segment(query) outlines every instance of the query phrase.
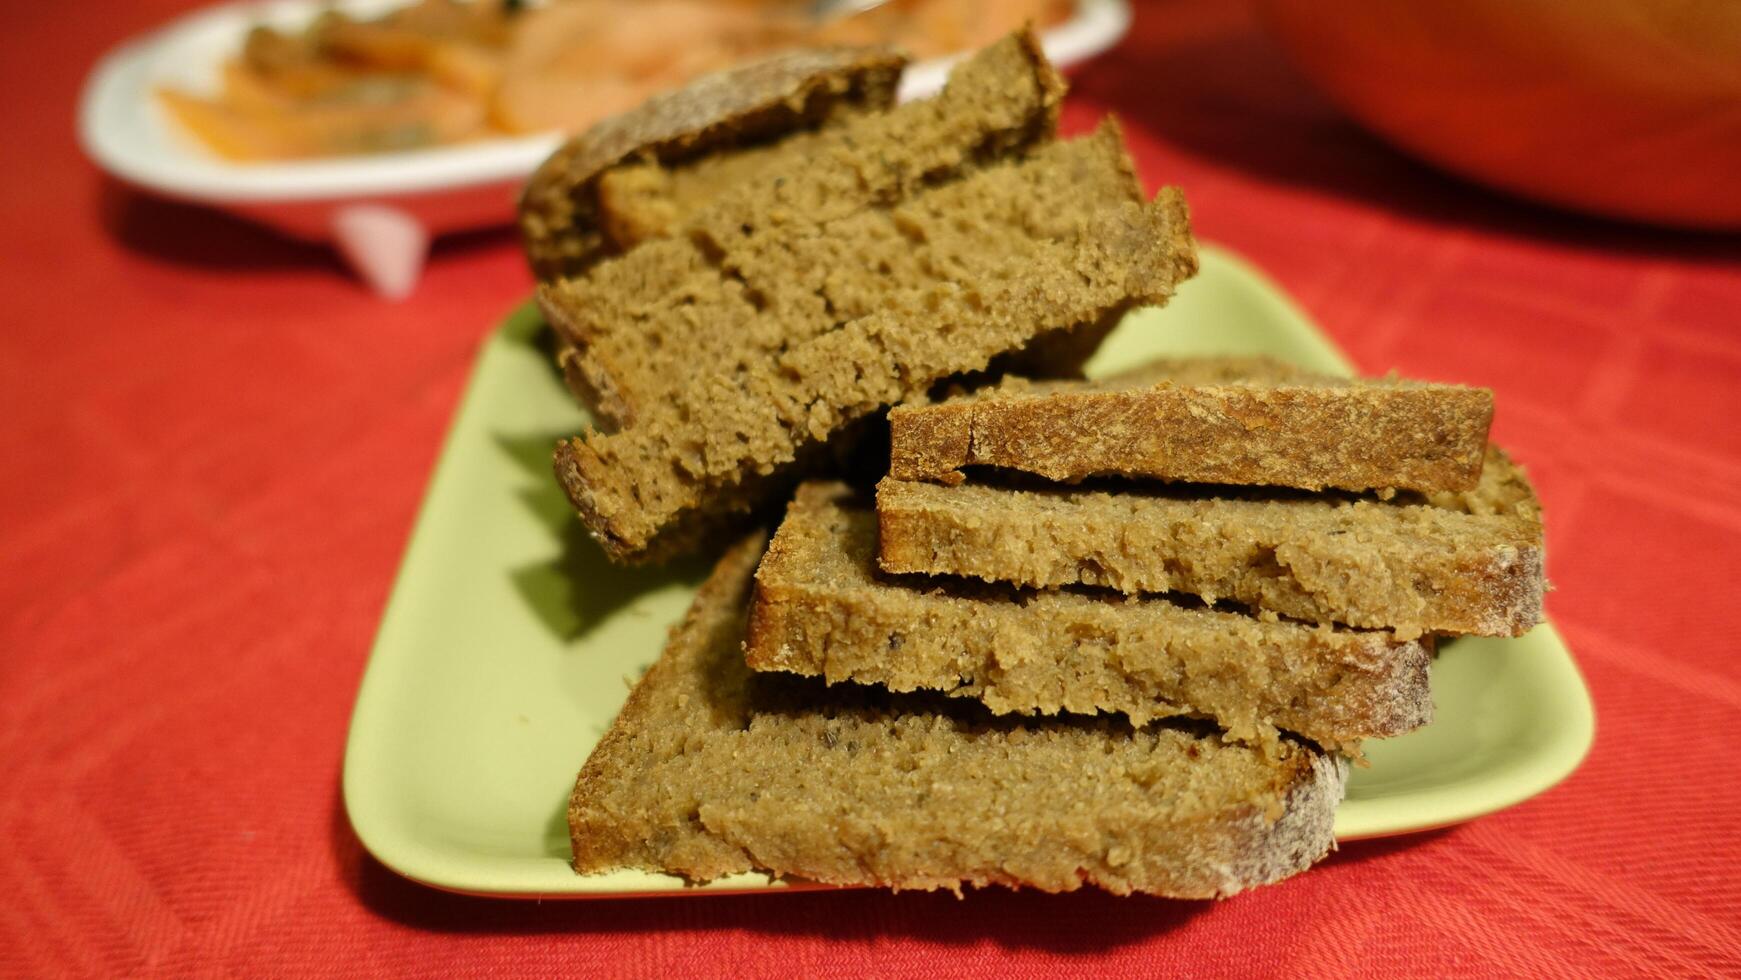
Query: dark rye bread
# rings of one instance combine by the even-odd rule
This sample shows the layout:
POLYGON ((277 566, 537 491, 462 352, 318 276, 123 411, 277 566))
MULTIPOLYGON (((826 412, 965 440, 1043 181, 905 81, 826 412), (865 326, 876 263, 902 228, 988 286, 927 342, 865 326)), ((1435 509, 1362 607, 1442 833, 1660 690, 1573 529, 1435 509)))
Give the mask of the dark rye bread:
POLYGON ((963 576, 1039 588, 1079 585, 1111 588, 1128 594, 1182 592, 1211 601, 1226 600, 1300 620, 1391 630, 1404 639, 1428 633, 1520 636, 1540 621, 1545 587, 1539 506, 1520 469, 1493 448, 1476 491, 1430 495, 1403 493, 1388 501, 1367 497, 1242 492, 1235 488, 1096 487, 1091 489, 1000 484, 956 486, 886 479, 878 486, 879 566, 885 573, 963 576))
POLYGON ((613 435, 594 431, 558 445, 555 458, 556 473, 582 519, 610 556, 619 561, 656 560, 693 544, 698 528, 754 509, 774 486, 841 429, 885 406, 916 396, 942 377, 983 369, 993 357, 1051 332, 1115 319, 1135 303, 1162 303, 1196 266, 1182 201, 1165 191, 1151 206, 1126 205, 1100 213, 1074 243, 1012 237, 997 254, 1002 267, 969 283, 942 278, 930 284, 888 292, 878 310, 768 357, 742 364, 736 371, 699 378, 631 426, 613 435))
POLYGON ((934 690, 981 701, 996 713, 1120 712, 1136 723, 1176 716, 1211 718, 1232 736, 1275 746, 1281 728, 1329 746, 1349 746, 1361 739, 1401 734, 1430 721, 1429 642, 1404 641, 1387 632, 1334 629, 1228 612, 1160 597, 1137 598, 1072 591, 1033 592, 957 580, 885 577, 876 572, 877 517, 842 484, 813 482, 800 486, 759 570, 744 656, 751 668, 887 686, 895 691, 934 690))
POLYGON ((1491 390, 1393 379, 1341 379, 1287 369, 1285 375, 1201 380, 1177 375, 1180 370, 1200 370, 1190 361, 1160 361, 1132 372, 1098 381, 1033 382, 1020 378, 937 404, 904 406, 891 411, 891 477, 959 483, 963 466, 999 467, 1062 482, 1112 475, 1184 482, 1347 490, 1406 489, 1428 492, 1472 490, 1479 479, 1492 413, 1491 390))
MULTIPOLYGON (((1223 599, 1301 620, 1394 630, 1404 639, 1430 633, 1516 636, 1540 621, 1545 587, 1540 505, 1524 473, 1499 448, 1489 446, 1479 482, 1472 491, 1423 495, 1406 491, 1388 498, 1280 490, 1122 483, 1078 488, 1015 480, 947 486, 922 481, 884 480, 877 492, 879 567, 889 573, 955 575, 1038 588, 1084 585, 1135 593, 1184 592, 1212 602, 1223 599)), ((1203 377, 1277 376, 1295 369, 1243 358, 1208 358, 1176 367, 1203 377)))
MULTIPOLYGON (((693 239, 651 242, 593 271, 595 280, 670 258, 670 275, 625 286, 616 296, 644 296, 660 318, 641 338, 660 337, 664 353, 644 357, 636 374, 661 393, 617 433, 593 431, 558 446, 555 471, 584 521, 614 559, 650 561, 691 545, 702 527, 751 511, 817 447, 851 423, 887 405, 917 396, 942 377, 985 368, 992 358, 1064 330, 1103 329, 1134 305, 1165 303, 1177 283, 1196 272, 1196 257, 1182 196, 1167 188, 1149 205, 1118 198, 1135 190, 1114 126, 1081 140, 1045 145, 1023 160, 986 166, 959 180, 925 190, 893 208, 867 210, 832 222, 827 233, 777 247, 742 247, 744 281, 719 275, 699 253, 682 251, 693 239), (799 279, 806 268, 826 277, 820 296, 799 279), (861 256, 885 257, 877 266, 855 264, 861 256), (1064 207, 1070 199, 1102 206, 1064 207)), ((612 309, 603 299, 590 310, 612 309)))
POLYGON ((521 194, 519 220, 525 248, 540 281, 575 275, 605 256, 625 251, 640 240, 666 233, 689 210, 744 174, 758 170, 780 141, 815 132, 854 115, 882 111, 892 104, 905 61, 902 55, 879 49, 819 49, 787 52, 748 65, 702 77, 681 89, 655 97, 636 110, 606 119, 564 144, 535 171, 521 194))
POLYGON ((787 349, 881 310, 889 293, 955 282, 973 290, 985 278, 1008 272, 1008 254, 1022 242, 1074 242, 1084 234, 1083 220, 1126 203, 1142 203, 1141 192, 1116 125, 1109 121, 1088 138, 1046 144, 1020 160, 993 164, 884 208, 869 208, 816 224, 793 219, 760 228, 732 218, 724 238, 697 229, 689 239, 650 242, 623 260, 600 266, 589 278, 540 291, 547 316, 576 352, 573 363, 601 411, 627 427, 689 389, 700 375, 741 373, 787 349))
POLYGON ((1273 756, 1189 727, 1157 724, 1134 730, 1118 718, 996 718, 972 703, 749 672, 740 653, 751 576, 761 552, 759 537, 730 549, 579 774, 568 812, 576 871, 587 873, 633 868, 671 873, 701 882, 751 870, 833 884, 934 890, 998 884, 1069 892, 1089 883, 1116 893, 1142 892, 1189 899, 1223 896, 1303 871, 1332 847, 1334 809, 1343 793, 1347 764, 1310 746, 1289 741, 1273 756))
POLYGON ((1297 619, 1396 631, 1401 638, 1430 633, 1518 636, 1539 623, 1545 586, 1539 507, 1522 474, 1498 449, 1491 449, 1479 487, 1466 493, 1426 495, 1403 493, 1391 499, 1195 487, 1044 487, 1032 483, 947 486, 921 481, 884 480, 878 487, 879 565, 887 573, 964 576, 1037 588, 1084 585, 1135 593, 1184 592, 1212 602, 1223 599, 1297 619))
MULTIPOLYGON (((568 352, 563 360, 571 383, 606 425, 622 427, 706 375, 735 373, 743 361, 839 326, 865 307, 852 298, 912 282, 912 262, 884 266, 888 252, 900 257, 915 244, 890 223, 891 212, 913 195, 971 174, 990 162, 1012 158, 1052 138, 1063 85, 1025 32, 995 44, 957 68, 939 96, 878 114, 861 114, 788 148, 776 145, 755 176, 727 189, 684 218, 681 233, 636 249, 581 276, 539 287, 538 302, 568 352), (858 240, 881 232, 879 241, 858 240)), ((1140 188, 1120 145, 1117 187, 1094 186, 1100 198, 1115 192, 1121 200, 1140 200, 1140 188)), ((696 171, 715 166, 703 159, 696 171)))

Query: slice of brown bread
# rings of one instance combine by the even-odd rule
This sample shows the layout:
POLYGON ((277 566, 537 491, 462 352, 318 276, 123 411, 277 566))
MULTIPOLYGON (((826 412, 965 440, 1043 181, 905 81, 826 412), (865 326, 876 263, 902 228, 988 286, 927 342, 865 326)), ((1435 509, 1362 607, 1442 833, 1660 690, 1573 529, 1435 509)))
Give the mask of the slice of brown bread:
MULTIPOLYGON (((1063 87, 1030 34, 1020 33, 992 46, 959 67, 939 96, 879 114, 862 114, 763 160, 754 179, 738 182, 683 219, 682 233, 596 266, 588 274, 539 288, 539 306, 571 353, 565 356, 567 377, 608 425, 623 426, 710 374, 733 374, 743 362, 837 327, 865 311, 865 297, 944 272, 967 273, 935 244, 912 240, 918 230, 890 219, 915 194, 939 202, 963 195, 947 185, 1050 140, 1063 87)), ((1051 211, 1029 201, 1003 223, 1027 219, 1035 236, 1068 233, 1108 198, 1141 201, 1140 186, 1114 132, 1112 160, 1080 184, 1051 166, 1026 173, 1046 194, 1051 211)), ((1003 200, 1021 202, 1012 186, 1003 200)))
POLYGON ((945 278, 886 294, 878 310, 770 356, 745 359, 734 371, 701 377, 619 433, 592 432, 558 445, 556 473, 585 524, 616 561, 657 560, 694 543, 699 526, 754 510, 770 490, 837 431, 884 406, 915 396, 941 377, 984 368, 993 357, 1052 332, 1117 318, 1134 303, 1162 303, 1195 266, 1183 203, 1175 193, 1166 192, 1150 206, 1127 205, 1101 213, 1076 243, 1012 237, 996 254, 1002 267, 966 283, 945 278))
POLYGON ((906 58, 889 51, 874 49, 820 49, 789 52, 698 79, 682 89, 652 98, 640 108, 602 121, 562 146, 535 171, 522 193, 519 218, 524 244, 536 274, 542 281, 579 273, 603 257, 626 250, 638 241, 666 233, 688 212, 761 166, 769 155, 799 151, 796 145, 778 149, 785 140, 809 134, 853 116, 882 111, 892 104, 906 58))
MULTIPOLYGON (((1126 201, 1035 228, 1031 201, 1052 199, 1048 185, 1064 196, 1096 193, 1076 178, 1085 172, 1100 174, 1110 200, 1125 183, 1105 151, 1118 137, 1110 126, 1091 138, 1046 146, 1025 161, 997 165, 918 195, 894 209, 867 211, 835 222, 829 234, 792 246, 787 266, 768 258, 766 279, 721 278, 686 241, 656 241, 594 271, 599 279, 668 259, 659 282, 644 278, 616 293, 625 312, 636 303, 655 312, 656 325, 636 327, 662 347, 616 376, 644 378, 644 390, 660 391, 619 433, 593 431, 557 447, 556 472, 582 518, 614 559, 655 560, 694 543, 698 528, 754 509, 784 477, 841 428, 883 407, 919 395, 939 378, 985 368, 992 358, 1059 331, 1100 327, 1136 304, 1162 304, 1197 265, 1184 202, 1171 188, 1146 205, 1126 201), (805 268, 843 274, 822 293, 784 290, 782 268, 797 277, 805 268), (888 256, 888 271, 849 264, 861 255, 888 256)), ((592 311, 613 309, 602 298, 592 311)))
POLYGON ((1408 731, 1430 720, 1429 643, 1400 640, 1389 632, 1335 629, 1245 615, 1159 597, 1136 598, 1071 591, 1032 592, 965 581, 885 577, 876 572, 877 518, 844 484, 814 482, 801 485, 759 571, 745 652, 750 667, 889 686, 895 691, 936 690, 981 701, 996 713, 1121 712, 1137 723, 1173 716, 1211 717, 1233 736, 1275 746, 1281 728, 1333 747, 1408 731))
POLYGON ((891 410, 891 475, 899 479, 959 482, 966 466, 1000 467, 1063 482, 1111 474, 1182 482, 1348 489, 1472 490, 1479 478, 1492 412, 1492 393, 1486 389, 1391 379, 1351 380, 1291 371, 1284 376, 1196 379, 1177 372, 1202 369, 1188 361, 1163 361, 1105 380, 1037 383, 1016 378, 961 398, 891 410))
POLYGON ((623 425, 633 425, 651 407, 669 402, 710 373, 733 374, 796 345, 881 310, 889 293, 926 288, 943 281, 972 289, 987 277, 1008 273, 1009 254, 1026 243, 1079 241, 1085 221, 1125 203, 1141 203, 1141 192, 1116 125, 1109 122, 1088 138, 1047 144, 1019 161, 991 165, 886 208, 869 208, 819 224, 795 218, 759 231, 732 218, 729 238, 695 230, 689 239, 651 242, 623 260, 602 265, 589 277, 540 290, 546 315, 576 352, 573 362, 601 410, 623 425))
POLYGON ((1301 872, 1332 848, 1334 808, 1342 795, 1347 764, 1312 747, 1289 741, 1273 756, 1188 726, 1157 724, 1135 730, 1118 718, 994 718, 972 703, 747 671, 740 653, 748 594, 761 547, 759 537, 730 549, 579 774, 568 812, 576 871, 587 873, 629 868, 668 872, 702 882, 751 870, 833 884, 929 889, 998 884, 1067 892, 1088 883, 1117 893, 1144 892, 1187 899, 1226 895, 1301 872))
POLYGON ((888 478, 878 486, 879 562, 884 572, 956 575, 1046 589, 1079 584, 1135 593, 1184 592, 1212 603, 1221 598, 1297 619, 1394 630, 1403 639, 1433 633, 1517 636, 1540 621, 1545 586, 1540 505, 1523 473, 1497 447, 1490 447, 1479 485, 1471 492, 1426 496, 1405 492, 1389 500, 1333 494, 1194 487, 1046 487, 1034 483, 950 486, 888 478))

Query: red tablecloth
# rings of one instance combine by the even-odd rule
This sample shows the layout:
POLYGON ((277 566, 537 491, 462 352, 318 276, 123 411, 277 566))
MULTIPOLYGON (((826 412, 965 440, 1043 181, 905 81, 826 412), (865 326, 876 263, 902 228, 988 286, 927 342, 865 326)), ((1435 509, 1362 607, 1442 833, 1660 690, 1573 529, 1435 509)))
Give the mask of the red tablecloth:
POLYGON ((1362 366, 1492 386, 1499 398, 1495 434, 1529 466, 1548 508, 1552 612, 1595 693, 1600 734, 1587 764, 1564 785, 1516 809, 1446 831, 1348 846, 1314 873, 1219 904, 987 891, 967 896, 853 893, 539 904, 450 897, 398 879, 360 851, 339 803, 341 750, 358 677, 434 456, 479 340, 529 286, 513 238, 492 232, 440 244, 417 296, 398 306, 372 300, 323 251, 285 242, 218 214, 143 198, 105 181, 76 152, 71 123, 79 79, 100 51, 185 4, 13 4, 0 43, 0 269, 0 937, 0 973, 316 973, 1033 973, 1062 970, 1371 974, 1741 972, 1741 790, 1732 759, 1741 721, 1741 660, 1731 648, 1741 560, 1741 254, 1737 241, 1619 227, 1545 212, 1462 184, 1400 157, 1344 122, 1305 87, 1240 9, 1211 2, 1142 7, 1130 41, 1078 75, 1068 120, 1078 130, 1109 106, 1125 118, 1146 180, 1184 185, 1203 236, 1241 249, 1295 294, 1362 366))

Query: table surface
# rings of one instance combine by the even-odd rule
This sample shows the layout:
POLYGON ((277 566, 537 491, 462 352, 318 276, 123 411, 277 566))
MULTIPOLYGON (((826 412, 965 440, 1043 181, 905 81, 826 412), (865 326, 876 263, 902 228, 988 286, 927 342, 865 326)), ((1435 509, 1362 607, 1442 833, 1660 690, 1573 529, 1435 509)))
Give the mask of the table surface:
POLYGON ((1596 697, 1599 737, 1586 765, 1561 787, 1510 811, 1441 832, 1347 845, 1313 873, 1218 904, 990 890, 967 896, 862 892, 543 904, 451 897, 399 879, 360 850, 338 796, 342 746, 357 682, 431 464, 480 340, 530 284, 512 235, 495 230, 439 243, 417 295, 395 306, 361 292, 332 256, 211 212, 143 197, 105 180, 77 153, 71 125, 79 81, 99 52, 188 4, 108 1, 9 10, 0 81, 9 144, 0 156, 0 248, 6 296, 0 325, 0 807, 0 974, 623 972, 1025 974, 1061 969, 1281 974, 1741 972, 1741 785, 1729 761, 1741 718, 1741 661, 1731 649, 1741 534, 1741 241, 1618 226, 1545 211, 1456 181, 1398 155, 1352 126, 1309 90, 1238 4, 1141 4, 1131 39, 1075 76, 1066 124, 1081 131, 1110 107, 1123 118, 1146 182, 1184 185, 1201 235, 1243 251, 1293 293, 1363 368, 1488 386, 1498 394, 1494 434, 1531 470, 1546 506, 1553 613, 1596 697))

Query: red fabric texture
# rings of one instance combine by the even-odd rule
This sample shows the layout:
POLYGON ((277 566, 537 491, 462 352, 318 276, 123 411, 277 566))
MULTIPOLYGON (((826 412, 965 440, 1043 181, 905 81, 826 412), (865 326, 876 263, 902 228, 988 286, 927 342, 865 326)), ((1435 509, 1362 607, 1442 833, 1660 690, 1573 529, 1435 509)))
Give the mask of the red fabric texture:
POLYGON ((1295 295, 1362 367, 1491 386, 1498 393, 1495 435, 1531 469, 1547 507, 1552 611, 1595 693, 1599 738, 1585 766, 1559 788, 1512 810, 1445 831, 1348 845, 1313 873, 1218 904, 984 891, 966 897, 865 892, 537 904, 448 896, 399 879, 361 852, 338 795, 342 747, 357 681, 432 463, 480 339, 530 286, 514 239, 503 230, 442 242, 415 297, 398 306, 371 299, 324 250, 288 243, 220 214, 140 196, 103 179, 77 152, 70 127, 79 81, 100 51, 186 7, 182 2, 104 2, 10 9, 0 63, 6 150, 0 154, 0 418, 0 974, 740 974, 1031 975, 1051 972, 1330 975, 1741 973, 1741 787, 1730 761, 1741 722, 1741 661, 1729 647, 1741 554, 1741 246, 1736 239, 1650 231, 1557 214, 1466 185, 1400 156, 1361 132, 1310 91, 1242 8, 1209 1, 1140 5, 1134 34, 1119 50, 1077 73, 1067 122, 1082 131, 1109 107, 1123 117, 1146 181, 1186 187, 1202 237, 1240 249, 1295 295))

